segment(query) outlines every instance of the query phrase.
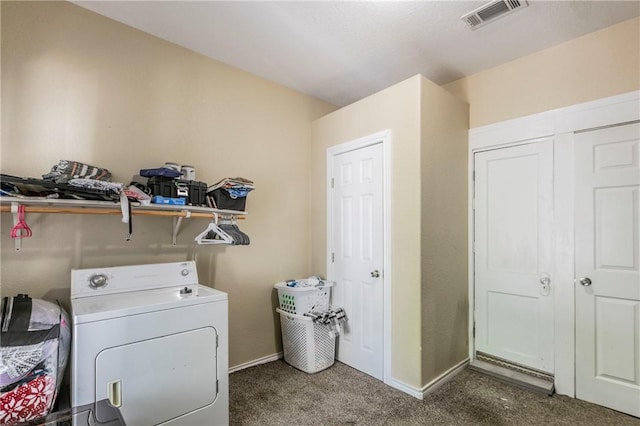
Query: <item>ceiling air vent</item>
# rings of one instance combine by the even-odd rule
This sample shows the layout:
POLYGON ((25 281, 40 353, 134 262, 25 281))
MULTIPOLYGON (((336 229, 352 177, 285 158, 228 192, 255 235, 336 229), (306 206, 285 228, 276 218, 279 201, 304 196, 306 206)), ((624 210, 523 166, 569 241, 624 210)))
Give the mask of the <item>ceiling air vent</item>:
POLYGON ((485 25, 490 22, 499 18, 507 15, 528 6, 527 0, 495 0, 473 11, 462 16, 461 18, 471 29, 475 29, 485 25))

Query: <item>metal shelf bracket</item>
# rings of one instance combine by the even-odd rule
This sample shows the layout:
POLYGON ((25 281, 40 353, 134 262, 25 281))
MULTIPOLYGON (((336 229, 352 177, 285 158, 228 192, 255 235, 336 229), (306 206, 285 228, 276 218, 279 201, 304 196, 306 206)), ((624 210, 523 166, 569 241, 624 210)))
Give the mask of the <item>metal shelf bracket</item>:
POLYGON ((172 238, 172 244, 175 246, 177 243, 177 236, 179 232, 182 222, 184 218, 190 218, 191 216, 191 211, 187 210, 182 210, 185 214, 185 216, 173 217, 172 238))
MULTIPOLYGON (((11 205, 11 210, 13 221, 13 226, 15 227, 18 223, 19 219, 18 218, 18 211, 19 203, 17 202, 12 202, 11 205)), ((13 239, 14 245, 14 250, 17 252, 21 250, 22 246, 22 236, 20 235, 13 239)))

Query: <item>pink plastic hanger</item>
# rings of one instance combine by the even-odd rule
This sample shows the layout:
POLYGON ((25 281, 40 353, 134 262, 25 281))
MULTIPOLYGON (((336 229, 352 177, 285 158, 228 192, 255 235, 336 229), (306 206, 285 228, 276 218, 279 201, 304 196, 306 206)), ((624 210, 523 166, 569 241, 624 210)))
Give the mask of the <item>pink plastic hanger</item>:
POLYGON ((18 221, 12 229, 10 234, 13 239, 17 238, 28 237, 32 237, 32 231, 25 221, 25 205, 18 205, 18 221))

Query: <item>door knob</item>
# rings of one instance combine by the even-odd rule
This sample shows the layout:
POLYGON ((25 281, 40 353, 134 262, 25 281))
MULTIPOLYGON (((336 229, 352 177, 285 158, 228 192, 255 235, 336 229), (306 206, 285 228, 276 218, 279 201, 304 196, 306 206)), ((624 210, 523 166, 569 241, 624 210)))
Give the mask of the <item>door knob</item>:
POLYGON ((541 285, 540 292, 542 295, 547 296, 550 294, 551 283, 551 279, 548 273, 542 273, 540 277, 539 281, 541 285))
POLYGON ((591 285, 592 283, 591 279, 587 277, 581 277, 583 278, 579 278, 579 282, 581 285, 586 287, 591 285))
POLYGON ((372 276, 370 277, 376 278, 380 277, 380 272, 377 270, 373 270, 375 271, 372 271, 370 275, 372 276))

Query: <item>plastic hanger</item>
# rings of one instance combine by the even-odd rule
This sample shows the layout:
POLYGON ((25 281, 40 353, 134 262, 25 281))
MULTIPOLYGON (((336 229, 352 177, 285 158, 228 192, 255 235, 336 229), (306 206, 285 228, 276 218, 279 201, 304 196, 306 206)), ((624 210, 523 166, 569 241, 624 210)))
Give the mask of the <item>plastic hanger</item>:
POLYGON ((242 231, 241 231, 237 225, 238 224, 232 224, 232 226, 241 236, 243 241, 242 244, 245 245, 249 245, 250 243, 250 239, 248 235, 242 231))
POLYGON ((215 223, 211 222, 204 231, 195 237, 194 241, 199 244, 234 244, 234 239, 217 225, 215 223))
POLYGON ((214 213, 214 220, 209 224, 205 230, 195 237, 194 241, 198 244, 202 245, 205 244, 234 244, 234 240, 233 237, 219 227, 216 222, 218 221, 217 214, 214 213))
POLYGON ((32 231, 25 221, 25 205, 18 205, 18 220, 16 224, 12 229, 10 234, 13 239, 25 237, 32 237, 32 231))
POLYGON ((220 225, 220 228, 232 237, 235 245, 250 245, 250 239, 248 235, 240 230, 233 219, 222 222, 220 225))

